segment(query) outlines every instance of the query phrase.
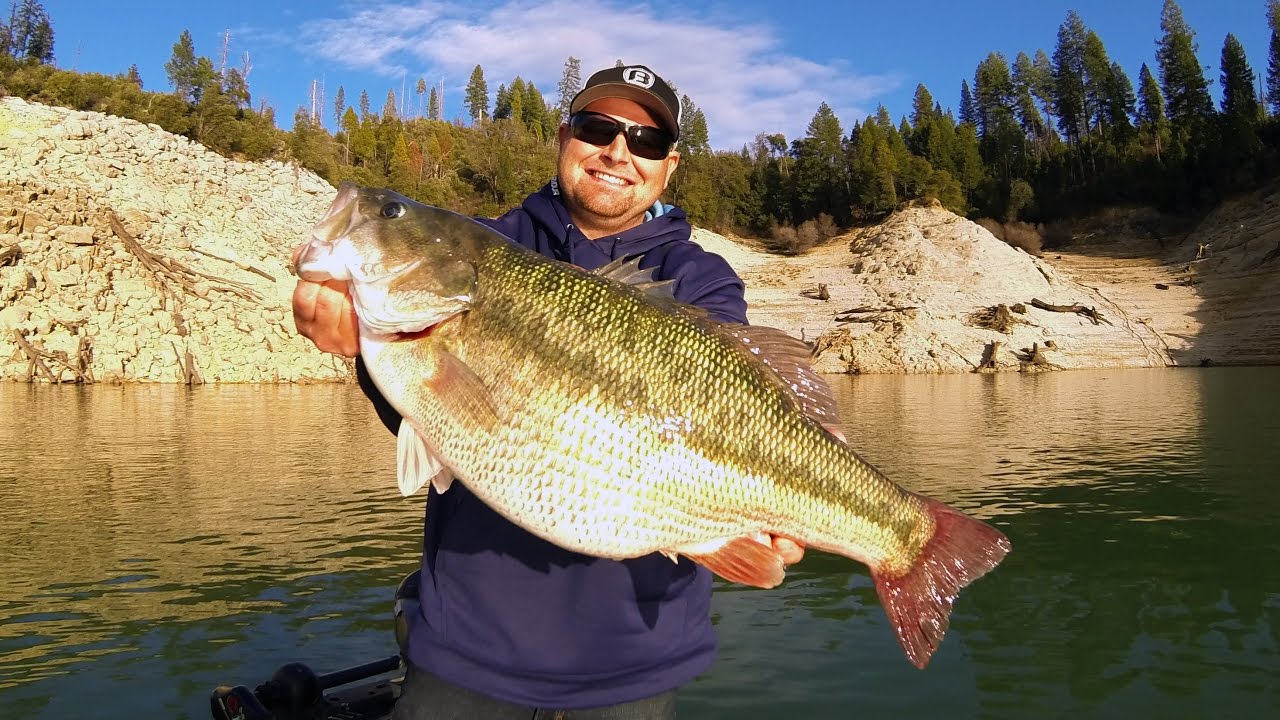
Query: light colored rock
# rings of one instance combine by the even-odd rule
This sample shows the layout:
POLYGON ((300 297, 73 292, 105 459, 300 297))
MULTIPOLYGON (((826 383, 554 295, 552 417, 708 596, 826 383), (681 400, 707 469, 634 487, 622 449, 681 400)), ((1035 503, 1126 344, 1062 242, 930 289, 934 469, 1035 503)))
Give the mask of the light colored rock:
MULTIPOLYGON (((199 373, 208 382, 305 382, 349 379, 350 366, 298 337, 291 318, 289 252, 326 210, 335 190, 313 173, 280 162, 246 163, 225 159, 185 139, 130 120, 53 108, 5 96, 0 107, 0 244, 18 243, 23 253, 14 266, 0 268, 0 321, 18 325, 38 342, 66 329, 58 322, 79 316, 95 347, 93 374, 109 382, 174 382, 182 379, 175 351, 192 353, 199 373), (154 258, 247 288, 261 300, 245 300, 219 279, 158 277, 112 232, 112 216, 154 258), (271 276, 246 271, 244 263, 271 276)), ((1019 369, 1018 350, 1053 343, 1047 359, 1062 367, 1160 366, 1173 363, 1280 363, 1280 195, 1275 188, 1225 205, 1187 236, 1169 237, 1158 254, 1131 235, 1036 258, 1001 243, 980 227, 937 207, 909 207, 876 226, 859 229, 796 258, 781 258, 698 228, 694 239, 729 260, 746 281, 750 320, 755 324, 774 325, 817 346, 815 366, 825 372, 961 372, 973 369, 988 342, 1002 341, 1001 369, 1019 369), (973 312, 999 304, 1028 303, 1034 298, 1057 304, 1094 306, 1109 321, 1098 326, 1078 315, 1029 309, 1007 335, 973 325, 973 312), (826 303, 800 294, 821 284, 831 293, 826 303)), ((0 379, 25 376, 26 364, 0 360, 0 379)), ((0 359, 14 355, 13 339, 0 336, 0 359)))

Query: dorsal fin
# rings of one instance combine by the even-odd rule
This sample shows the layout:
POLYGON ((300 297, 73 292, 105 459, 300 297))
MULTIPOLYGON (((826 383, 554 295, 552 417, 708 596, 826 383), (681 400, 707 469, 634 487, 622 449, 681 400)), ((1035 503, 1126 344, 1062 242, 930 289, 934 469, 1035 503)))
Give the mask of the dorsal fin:
POLYGON ((614 260, 593 272, 598 276, 630 285, 644 292, 652 299, 668 304, 673 311, 682 312, 714 324, 744 344, 774 372, 797 400, 805 414, 826 427, 839 427, 835 402, 828 384, 811 369, 809 362, 811 352, 808 345, 778 329, 762 326, 751 326, 719 322, 711 318, 705 309, 678 302, 673 295, 674 280, 653 280, 655 268, 641 269, 639 256, 614 260))
POLYGON ((673 303, 677 302, 674 297, 675 280, 654 280, 653 275, 657 268, 640 269, 640 256, 616 259, 594 271, 595 275, 622 283, 634 287, 653 299, 673 303))
POLYGON ((839 421, 835 401, 828 383, 812 369, 809 362, 811 351, 808 345, 778 329, 764 326, 724 325, 725 331, 741 342, 780 378, 782 382, 799 402, 804 413, 825 427, 839 427, 839 421))

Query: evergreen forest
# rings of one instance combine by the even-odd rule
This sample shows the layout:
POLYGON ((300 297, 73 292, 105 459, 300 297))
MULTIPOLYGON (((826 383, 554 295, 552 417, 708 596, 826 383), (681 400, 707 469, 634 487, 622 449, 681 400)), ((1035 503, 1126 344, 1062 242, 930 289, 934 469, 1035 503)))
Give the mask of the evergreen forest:
MULTIPOLYGON (((1209 77, 1197 58, 1197 38, 1175 0, 1162 0, 1154 55, 1133 78, 1108 55, 1103 39, 1072 10, 1058 27, 1055 47, 1020 52, 1012 59, 993 52, 943 97, 919 84, 910 114, 895 120, 884 107, 846 127, 825 102, 816 109, 802 138, 764 132, 739 150, 711 150, 706 117, 689 95, 682 95, 681 165, 667 195, 700 226, 771 240, 781 251, 798 252, 847 226, 878 218, 908 200, 935 199, 960 215, 1040 223, 1081 216, 1111 205, 1146 205, 1190 214, 1267 183, 1280 172, 1280 0, 1259 0, 1258 16, 1271 29, 1266 67, 1255 71, 1233 33, 1222 40, 1218 77, 1209 77), (1215 81, 1220 92, 1216 103, 1209 89, 1215 81)), ((189 31, 176 39, 160 90, 147 88, 135 65, 114 76, 61 70, 55 65, 54 28, 37 0, 12 0, 8 18, 0 17, 0 93, 48 104, 107 113, 158 125, 233 158, 293 161, 330 180, 390 187, 418 200, 471 214, 493 216, 517 204, 555 173, 556 133, 569 100, 583 82, 580 62, 568 57, 554 102, 518 75, 490 93, 482 66, 474 66, 465 91, 466 121, 445 121, 438 91, 419 78, 406 98, 389 89, 379 109, 367 90, 338 88, 330 104, 295 109, 290 130, 281 130, 273 107, 252 102, 247 72, 198 54, 189 31)))

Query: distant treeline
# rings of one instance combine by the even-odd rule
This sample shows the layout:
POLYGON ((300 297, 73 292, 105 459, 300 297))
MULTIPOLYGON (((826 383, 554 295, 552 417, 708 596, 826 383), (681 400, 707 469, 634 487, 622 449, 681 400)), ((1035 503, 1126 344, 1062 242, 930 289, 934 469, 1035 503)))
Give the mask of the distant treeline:
MULTIPOLYGON (((1074 11, 1067 13, 1052 51, 1019 52, 1013 61, 992 52, 960 86, 958 112, 944 109, 925 86, 917 86, 911 114, 895 123, 884 106, 846 131, 827 103, 820 104, 801 139, 763 132, 739 151, 711 151, 704 113, 684 94, 680 167, 668 197, 686 209, 697 224, 774 240, 779 250, 796 252, 845 226, 879 216, 907 200, 934 198, 961 215, 1043 223, 1117 204, 1148 204, 1181 212, 1205 208, 1229 195, 1257 187, 1280 171, 1280 0, 1266 0, 1258 13, 1271 29, 1267 68, 1260 81, 1236 36, 1228 33, 1222 45, 1217 106, 1195 52, 1195 36, 1175 0, 1164 0, 1153 68, 1143 63, 1135 85, 1119 64, 1110 60, 1102 40, 1074 11)), ((582 85, 577 58, 567 59, 556 106, 519 76, 499 87, 492 107, 482 68, 476 65, 467 88, 468 126, 442 121, 439 95, 418 79, 416 104, 390 90, 380 113, 373 112, 365 90, 353 106, 339 87, 331 108, 298 108, 291 131, 279 131, 270 107, 253 108, 244 75, 196 56, 189 33, 183 32, 166 67, 169 92, 145 91, 135 66, 115 77, 62 71, 52 67, 52 31, 45 18, 36 39, 19 48, 6 41, 0 54, 0 92, 51 104, 104 112, 157 124, 232 157, 291 159, 331 180, 388 186, 426 202, 473 214, 494 215, 516 204, 555 173, 555 133, 568 98, 582 85), (332 110, 333 133, 324 127, 323 113, 332 110)), ((12 34, 0 24, 0 42, 12 34)))

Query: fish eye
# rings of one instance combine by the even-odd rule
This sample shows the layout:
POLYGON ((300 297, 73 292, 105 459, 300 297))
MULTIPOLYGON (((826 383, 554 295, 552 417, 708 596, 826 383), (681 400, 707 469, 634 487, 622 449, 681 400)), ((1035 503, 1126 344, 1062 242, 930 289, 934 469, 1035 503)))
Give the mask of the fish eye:
POLYGON ((407 209, 404 204, 396 201, 392 201, 383 205, 380 211, 382 217, 390 219, 398 218, 404 215, 407 209))

